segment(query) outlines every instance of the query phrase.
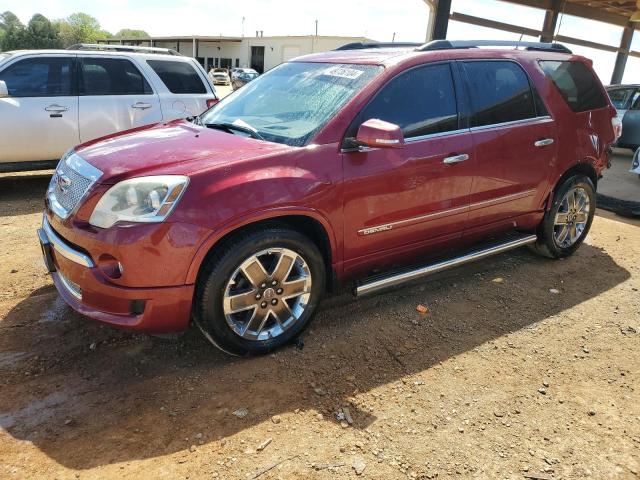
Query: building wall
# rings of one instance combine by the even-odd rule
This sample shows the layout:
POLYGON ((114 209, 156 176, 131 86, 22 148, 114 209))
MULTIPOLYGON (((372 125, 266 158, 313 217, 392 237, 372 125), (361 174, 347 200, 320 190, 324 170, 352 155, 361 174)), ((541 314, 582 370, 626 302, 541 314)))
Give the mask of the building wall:
MULTIPOLYGON (((371 41, 363 37, 313 36, 275 36, 273 37, 247 37, 234 39, 208 40, 198 40, 197 55, 204 67, 208 70, 213 67, 223 66, 232 67, 251 67, 251 57, 252 47, 264 47, 264 72, 295 57, 312 53, 331 50, 347 43, 359 41, 371 41)), ((186 37, 182 40, 153 40, 154 47, 173 49, 184 55, 193 56, 193 38, 186 37)), ((145 46, 151 46, 151 40, 122 41, 126 44, 145 46)), ((119 40, 108 40, 104 43, 120 43, 119 40)))

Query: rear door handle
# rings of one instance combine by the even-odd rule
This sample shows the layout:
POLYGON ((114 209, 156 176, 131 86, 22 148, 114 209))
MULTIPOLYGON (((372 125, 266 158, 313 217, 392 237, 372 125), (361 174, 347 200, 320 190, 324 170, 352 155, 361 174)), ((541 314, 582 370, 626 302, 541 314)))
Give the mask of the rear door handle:
POLYGON ((547 139, 539 140, 535 142, 534 141, 534 146, 537 147, 542 147, 550 145, 554 143, 554 139, 550 138, 547 139))
POLYGON ((466 161, 470 158, 468 154, 461 154, 459 155, 450 156, 445 158, 444 157, 443 163, 448 164, 452 164, 461 162, 466 161))
POLYGON ((142 102, 136 102, 135 104, 131 105, 131 108, 138 109, 143 109, 141 110, 147 109, 152 107, 152 105, 148 103, 142 102))
POLYGON ((63 106, 55 104, 45 107, 45 111, 49 112, 53 112, 57 113, 67 111, 68 107, 63 106))

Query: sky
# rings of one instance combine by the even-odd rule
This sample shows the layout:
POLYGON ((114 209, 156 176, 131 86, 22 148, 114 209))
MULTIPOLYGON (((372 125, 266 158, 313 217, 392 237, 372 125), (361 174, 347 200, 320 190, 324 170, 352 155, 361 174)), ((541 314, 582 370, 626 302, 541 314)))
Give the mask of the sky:
MULTIPOLYGON (((153 36, 186 35, 206 35, 253 36, 258 29, 266 35, 302 35, 313 34, 318 19, 318 34, 324 35, 364 36, 379 41, 391 41, 395 33, 396 41, 425 41, 429 10, 423 0, 235 0, 231 1, 207 0, 112 0, 108 2, 89 2, 82 0, 0 0, 0 11, 12 10, 25 24, 34 13, 40 13, 51 19, 66 17, 72 13, 82 11, 97 18, 104 29, 114 33, 123 28, 143 29, 153 36)), ((545 11, 493 0, 453 0, 453 11, 541 30, 545 11)), ((565 15, 561 19, 558 33, 614 46, 619 46, 622 28, 595 21, 565 15)), ((495 39, 518 40, 520 35, 450 21, 448 39, 495 39)), ((572 45, 568 45, 574 52, 592 58, 597 73, 605 85, 610 82, 616 54, 572 45)), ((623 83, 640 83, 640 58, 629 58, 623 83)), ((631 49, 640 50, 640 31, 635 36, 631 49)), ((537 40, 525 36, 522 40, 537 40)))

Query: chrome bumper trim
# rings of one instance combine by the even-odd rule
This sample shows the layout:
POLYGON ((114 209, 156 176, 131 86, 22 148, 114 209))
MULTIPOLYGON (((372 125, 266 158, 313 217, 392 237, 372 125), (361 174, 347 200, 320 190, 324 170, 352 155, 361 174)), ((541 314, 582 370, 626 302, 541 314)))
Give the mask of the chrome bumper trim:
POLYGON ((79 300, 82 300, 82 292, 79 286, 66 278, 62 273, 58 271, 57 274, 59 279, 67 291, 72 295, 79 300))
POLYGON ((52 230, 45 213, 43 216, 42 227, 48 239, 56 253, 75 263, 92 269, 95 265, 91 258, 85 254, 74 249, 67 245, 65 241, 52 230))

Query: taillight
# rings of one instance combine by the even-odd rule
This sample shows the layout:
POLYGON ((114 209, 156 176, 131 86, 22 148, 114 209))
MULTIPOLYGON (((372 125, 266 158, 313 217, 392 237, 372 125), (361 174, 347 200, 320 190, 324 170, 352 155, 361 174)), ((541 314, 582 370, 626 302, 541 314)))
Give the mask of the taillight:
POLYGON ((206 102, 207 108, 210 108, 219 102, 219 99, 217 98, 213 98, 211 99, 207 99, 206 102))
POLYGON ((611 121, 615 136, 615 140, 619 139, 622 133, 622 121, 617 115, 613 117, 612 117, 611 121))

